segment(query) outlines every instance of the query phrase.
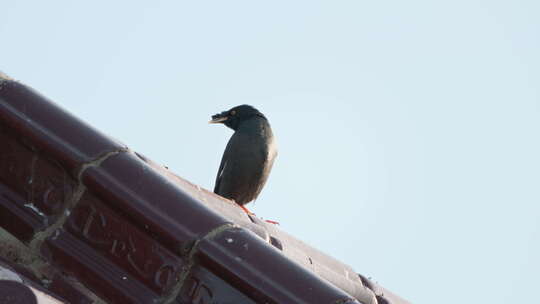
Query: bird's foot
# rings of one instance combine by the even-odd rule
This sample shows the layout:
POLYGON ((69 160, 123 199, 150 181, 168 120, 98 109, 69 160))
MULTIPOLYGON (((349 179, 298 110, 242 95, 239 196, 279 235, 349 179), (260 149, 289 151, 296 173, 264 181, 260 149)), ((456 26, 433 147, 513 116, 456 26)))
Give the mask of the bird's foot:
POLYGON ((239 205, 242 210, 248 215, 255 216, 255 213, 252 212, 244 206, 243 205, 239 205))
MULTIPOLYGON (((237 205, 249 216, 256 216, 255 213, 252 212, 243 205, 237 205)), ((279 222, 270 220, 265 220, 265 222, 270 223, 276 225, 280 225, 279 222)))

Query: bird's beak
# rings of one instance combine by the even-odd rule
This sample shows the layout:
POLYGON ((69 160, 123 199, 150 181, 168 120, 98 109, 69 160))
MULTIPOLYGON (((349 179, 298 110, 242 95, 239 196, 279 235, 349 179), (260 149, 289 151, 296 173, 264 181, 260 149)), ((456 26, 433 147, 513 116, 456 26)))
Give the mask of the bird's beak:
POLYGON ((210 125, 211 124, 221 123, 227 120, 229 118, 226 116, 221 115, 223 114, 217 114, 213 116, 212 115, 212 120, 209 121, 210 125))

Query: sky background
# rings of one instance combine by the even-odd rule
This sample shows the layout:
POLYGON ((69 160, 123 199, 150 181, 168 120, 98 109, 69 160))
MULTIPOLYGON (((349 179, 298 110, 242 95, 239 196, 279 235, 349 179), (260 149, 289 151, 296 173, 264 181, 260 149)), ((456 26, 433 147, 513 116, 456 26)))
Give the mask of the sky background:
POLYGON ((414 303, 534 303, 539 283, 540 257, 540 1, 486 1, 472 0, 434 1, 109 1, 0 1, 0 70, 31 86, 87 122, 196 184, 211 190, 225 145, 233 132, 221 125, 207 125, 211 115, 243 103, 254 105, 269 118, 278 141, 279 154, 267 186, 251 209, 259 216, 281 222, 282 229, 346 263, 359 272, 414 303))

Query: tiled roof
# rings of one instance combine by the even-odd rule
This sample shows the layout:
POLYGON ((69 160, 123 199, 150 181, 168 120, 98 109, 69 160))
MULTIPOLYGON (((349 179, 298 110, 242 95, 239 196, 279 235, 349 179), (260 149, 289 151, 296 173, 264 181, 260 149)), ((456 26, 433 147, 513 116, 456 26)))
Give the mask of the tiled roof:
POLYGON ((0 256, 5 269, 10 269, 23 277, 25 282, 35 285, 64 301, 71 303, 328 303, 402 304, 408 303, 357 273, 350 267, 292 237, 275 226, 245 213, 233 203, 187 181, 86 124, 28 87, 0 73, 0 256))

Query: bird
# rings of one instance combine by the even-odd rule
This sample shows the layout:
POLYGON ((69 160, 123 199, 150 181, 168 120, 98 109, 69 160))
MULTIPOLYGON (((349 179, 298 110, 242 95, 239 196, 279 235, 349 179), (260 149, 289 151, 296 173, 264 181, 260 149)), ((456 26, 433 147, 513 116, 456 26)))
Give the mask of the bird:
POLYGON ((269 122, 265 115, 252 106, 244 104, 234 107, 229 110, 213 115, 209 123, 216 124, 220 123, 235 131, 229 140, 222 157, 215 181, 214 193, 231 200, 237 204, 249 215, 253 215, 244 205, 256 199, 261 192, 269 176, 277 154, 277 145, 269 122))

